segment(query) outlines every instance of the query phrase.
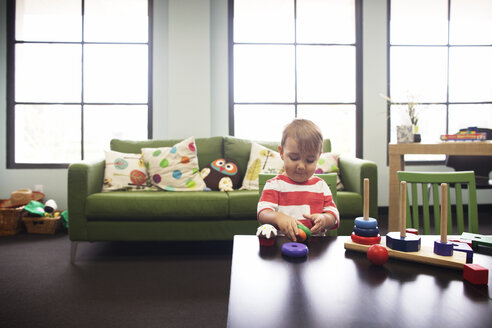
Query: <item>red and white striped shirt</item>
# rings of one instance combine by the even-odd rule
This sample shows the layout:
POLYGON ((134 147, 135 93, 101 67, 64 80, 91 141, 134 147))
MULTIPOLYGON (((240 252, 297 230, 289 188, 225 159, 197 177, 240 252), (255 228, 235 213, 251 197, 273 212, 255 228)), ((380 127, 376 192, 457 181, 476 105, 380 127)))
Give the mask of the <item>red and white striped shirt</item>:
POLYGON ((302 214, 329 213, 333 214, 336 219, 337 223, 332 229, 337 229, 339 224, 339 212, 333 200, 331 190, 324 180, 316 176, 312 177, 303 183, 297 183, 285 175, 279 175, 274 178, 267 181, 258 204, 257 210, 258 216, 263 210, 270 209, 277 212, 281 212, 301 221, 305 220, 302 214))

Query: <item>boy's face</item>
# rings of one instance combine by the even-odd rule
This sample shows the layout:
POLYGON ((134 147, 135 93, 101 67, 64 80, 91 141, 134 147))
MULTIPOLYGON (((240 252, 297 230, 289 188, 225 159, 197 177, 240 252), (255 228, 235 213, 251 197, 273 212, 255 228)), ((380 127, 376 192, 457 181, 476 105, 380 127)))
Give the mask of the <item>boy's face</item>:
POLYGON ((306 153, 300 154, 297 143, 292 137, 288 137, 283 147, 281 146, 279 147, 279 151, 284 164, 285 171, 288 177, 294 181, 300 183, 307 181, 314 173, 316 169, 320 154, 318 153, 306 153))

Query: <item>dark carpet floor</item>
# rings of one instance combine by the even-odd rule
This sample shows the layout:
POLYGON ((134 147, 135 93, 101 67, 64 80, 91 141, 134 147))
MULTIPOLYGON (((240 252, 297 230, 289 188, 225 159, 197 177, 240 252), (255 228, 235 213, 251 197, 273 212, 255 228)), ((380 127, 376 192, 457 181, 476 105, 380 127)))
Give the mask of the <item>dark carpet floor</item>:
POLYGON ((22 234, 0 238, 0 327, 211 327, 226 327, 227 317, 232 243, 165 243, 119 242, 79 243, 76 265, 70 264, 70 241, 65 233, 53 235, 36 235, 22 234))
MULTIPOLYGON (((111 242, 79 243, 75 266, 70 263, 70 242, 66 233, 61 232, 54 235, 38 235, 22 233, 18 235, 0 237, 0 328, 26 327, 30 328, 43 327, 120 327, 226 327, 231 265, 232 242, 175 243, 157 242, 111 242)), ((492 234, 492 206, 479 207, 480 234, 492 234)), ((383 235, 387 220, 387 211, 382 210, 379 219, 383 235)))

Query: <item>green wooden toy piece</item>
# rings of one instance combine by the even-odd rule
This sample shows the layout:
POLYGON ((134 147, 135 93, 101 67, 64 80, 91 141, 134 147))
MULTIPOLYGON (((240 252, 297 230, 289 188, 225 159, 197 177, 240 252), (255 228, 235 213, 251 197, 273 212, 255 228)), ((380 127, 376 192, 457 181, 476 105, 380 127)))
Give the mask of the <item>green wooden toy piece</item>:
POLYGON ((472 248, 475 249, 480 245, 491 247, 492 247, 492 236, 488 236, 477 234, 465 232, 461 234, 461 239, 470 240, 472 241, 472 248))

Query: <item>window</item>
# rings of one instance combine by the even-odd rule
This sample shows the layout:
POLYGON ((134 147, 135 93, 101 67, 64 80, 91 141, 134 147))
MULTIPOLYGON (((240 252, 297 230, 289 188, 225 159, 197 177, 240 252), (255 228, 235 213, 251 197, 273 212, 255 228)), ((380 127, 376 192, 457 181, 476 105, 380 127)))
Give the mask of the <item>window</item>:
POLYGON ((315 122, 322 130, 324 137, 331 139, 334 151, 353 155, 362 156, 361 87, 361 0, 230 0, 231 60, 230 134, 238 137, 259 140, 279 140, 284 126, 296 117, 309 119, 315 122))
MULTIPOLYGON (((389 72, 389 90, 391 101, 389 108, 391 142, 396 142, 396 126, 410 123, 405 111, 409 102, 417 103, 418 127, 423 142, 430 143, 439 142, 441 134, 458 132, 460 128, 475 126, 492 129, 492 51, 492 1, 486 0, 389 0, 390 37, 389 52, 390 57, 389 72)), ((410 161, 433 160, 444 160, 444 155, 410 155, 405 158, 410 161)))
POLYGON ((65 167, 70 163, 83 159, 102 158, 111 138, 142 139, 151 138, 151 23, 149 14, 152 2, 147 0, 13 0, 9 2, 8 41, 8 168, 50 167, 65 167))

